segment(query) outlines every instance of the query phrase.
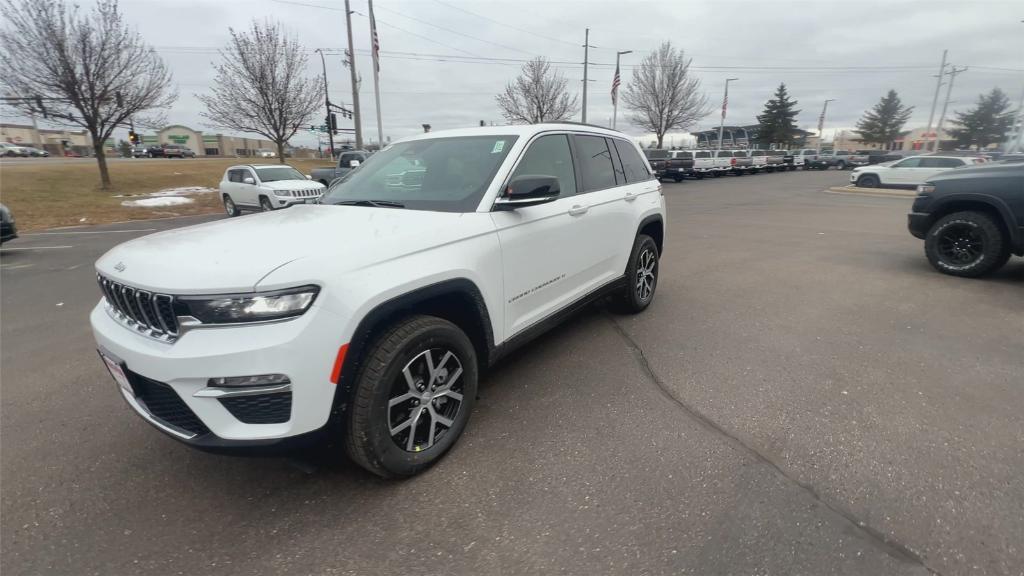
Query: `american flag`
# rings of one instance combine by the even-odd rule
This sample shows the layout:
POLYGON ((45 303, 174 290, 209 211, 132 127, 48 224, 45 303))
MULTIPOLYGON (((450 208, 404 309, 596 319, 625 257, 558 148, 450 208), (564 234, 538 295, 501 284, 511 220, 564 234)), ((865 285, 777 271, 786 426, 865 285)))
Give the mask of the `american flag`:
POLYGON ((380 46, 379 41, 373 8, 372 0, 369 0, 369 12, 371 28, 372 42, 372 56, 375 68, 375 71, 379 73, 380 67, 380 46))
POLYGON ((617 64, 612 83, 611 88, 611 94, 613 105, 617 103, 617 92, 620 85, 620 73, 618 64, 617 64))

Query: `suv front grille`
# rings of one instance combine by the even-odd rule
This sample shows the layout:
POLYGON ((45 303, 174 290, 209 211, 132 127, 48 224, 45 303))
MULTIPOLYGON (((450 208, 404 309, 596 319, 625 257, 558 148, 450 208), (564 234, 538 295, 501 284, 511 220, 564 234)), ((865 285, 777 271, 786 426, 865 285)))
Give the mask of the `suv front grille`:
POLYGON ((165 383, 150 379, 130 371, 127 372, 136 398, 151 415, 164 423, 198 436, 206 435, 210 431, 173 389, 165 383))
POLYGON ((171 341, 178 337, 179 331, 176 315, 173 310, 174 297, 170 295, 154 293, 129 286, 113 281, 101 275, 97 275, 98 282, 105 299, 116 318, 131 327, 151 337, 171 341))
POLYGON ((316 197, 322 195, 322 189, 307 189, 305 190, 296 190, 292 191, 293 196, 306 198, 307 197, 316 197))

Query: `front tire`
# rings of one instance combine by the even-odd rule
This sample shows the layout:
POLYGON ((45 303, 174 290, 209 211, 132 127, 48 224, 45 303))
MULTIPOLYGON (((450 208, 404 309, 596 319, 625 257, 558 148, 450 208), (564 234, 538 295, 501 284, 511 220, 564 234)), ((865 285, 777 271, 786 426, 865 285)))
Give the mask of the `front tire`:
POLYGON ((1008 259, 1010 251, 1002 231, 994 219, 983 212, 965 211, 950 214, 939 219, 931 228, 925 238, 925 253, 930 263, 940 272, 961 277, 978 277, 992 272, 1004 265, 1008 259))
POLYGON ((386 478, 412 476, 439 460, 454 444, 464 430, 475 402, 477 387, 477 361, 474 347, 465 333, 452 323, 437 317, 419 315, 395 323, 369 348, 355 384, 351 415, 348 421, 346 444, 350 458, 368 471, 386 478))
POLYGON ((857 179, 856 184, 857 187, 866 188, 876 188, 880 186, 880 181, 878 177, 871 174, 866 174, 868 175, 861 176, 857 179))
POLYGON ((225 211, 229 217, 234 217, 240 215, 241 212, 230 197, 226 193, 223 197, 223 202, 225 211))
POLYGON ((839 161, 836 166, 838 170, 846 170, 847 166, 847 164, 843 161, 839 161))
POLYGON ((261 211, 266 212, 272 211, 274 209, 273 206, 268 198, 264 196, 260 196, 260 207, 261 211))
POLYGON ((616 297, 617 308, 624 312, 635 314, 644 311, 652 302, 657 285, 660 255, 657 246, 652 237, 644 234, 639 234, 636 239, 628 263, 626 273, 626 285, 616 297))

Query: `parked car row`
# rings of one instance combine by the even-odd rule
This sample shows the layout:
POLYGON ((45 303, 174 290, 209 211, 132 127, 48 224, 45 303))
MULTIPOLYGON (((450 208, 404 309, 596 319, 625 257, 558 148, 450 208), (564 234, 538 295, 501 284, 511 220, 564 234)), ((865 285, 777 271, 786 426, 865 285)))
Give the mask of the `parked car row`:
POLYGON ((48 151, 30 146, 25 146, 4 142, 0 142, 0 156, 7 157, 48 157, 51 155, 48 151))
POLYGON ((141 145, 137 145, 132 148, 132 158, 196 158, 196 153, 186 146, 174 144, 163 144, 149 146, 141 145))
POLYGON ((675 150, 645 149, 644 153, 659 179, 672 179, 678 182, 687 177, 702 179, 706 177, 719 177, 730 174, 734 175, 755 174, 763 171, 768 172, 794 170, 801 168, 819 167, 819 155, 815 149, 800 149, 792 151, 780 150, 675 150))

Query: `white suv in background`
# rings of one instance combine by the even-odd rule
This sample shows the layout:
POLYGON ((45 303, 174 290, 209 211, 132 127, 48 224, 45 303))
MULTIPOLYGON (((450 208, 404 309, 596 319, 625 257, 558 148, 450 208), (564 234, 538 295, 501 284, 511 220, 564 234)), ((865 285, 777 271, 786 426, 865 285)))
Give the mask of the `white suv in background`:
POLYGON ((389 145, 344 179, 336 180, 318 204, 157 233, 116 246, 95 264, 103 297, 89 316, 101 355, 129 406, 154 426, 182 442, 211 450, 282 448, 336 434, 356 463, 384 477, 410 476, 440 458, 459 438, 474 406, 479 372, 588 301, 610 294, 623 312, 641 312, 653 301, 665 231, 665 204, 661 188, 636 144, 617 131, 569 123, 477 128, 424 134, 389 145))
POLYGON ((227 215, 236 216, 243 210, 268 211, 298 204, 315 203, 324 192, 325 186, 321 183, 309 181, 309 177, 288 165, 276 164, 272 165, 246 165, 232 166, 226 170, 219 185, 219 190, 227 215))
POLYGON ((874 188, 886 186, 912 188, 925 183, 928 179, 945 171, 960 167, 986 163, 986 159, 981 157, 942 156, 936 155, 919 155, 892 162, 854 168, 850 175, 850 183, 858 187, 869 188, 874 188))

